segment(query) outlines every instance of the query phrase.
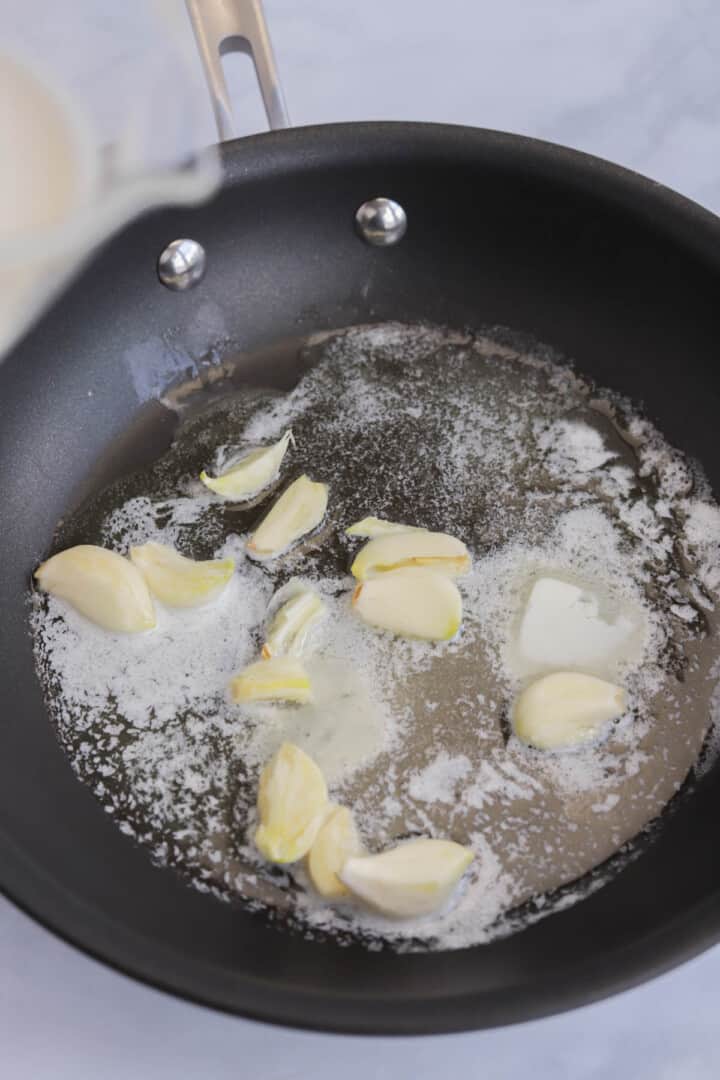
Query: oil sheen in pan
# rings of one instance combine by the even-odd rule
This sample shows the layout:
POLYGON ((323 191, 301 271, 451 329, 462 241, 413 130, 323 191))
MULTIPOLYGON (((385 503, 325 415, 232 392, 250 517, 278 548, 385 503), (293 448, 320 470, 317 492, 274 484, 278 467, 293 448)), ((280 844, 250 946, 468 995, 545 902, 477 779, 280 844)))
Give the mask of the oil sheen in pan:
MULTIPOLYGON (((591 386, 549 350, 498 329, 481 336, 395 324, 345 331, 249 357, 229 355, 199 383, 175 387, 165 399, 175 418, 173 445, 159 459, 114 482, 101 462, 94 476, 106 485, 63 521, 54 547, 92 541, 121 549, 149 538, 161 539, 200 559, 230 551, 238 557, 237 577, 219 605, 196 613, 160 612, 160 627, 149 636, 119 639, 95 629, 53 600, 36 598, 33 619, 38 670, 57 732, 74 768, 124 830, 202 889, 279 914, 307 931, 362 938, 370 947, 453 948, 489 940, 569 903, 603 882, 637 847, 636 839, 680 789, 709 738, 720 649, 714 611, 720 574, 720 513, 701 474, 626 403, 591 386), (329 776, 332 799, 352 807, 370 850, 412 835, 446 836, 471 845, 477 853, 464 890, 454 908, 420 924, 395 924, 348 907, 329 908, 312 897, 300 868, 288 872, 259 862, 251 842, 258 767, 284 737, 312 752, 329 776), (593 586, 611 607, 642 614, 641 650, 598 672, 626 685, 632 708, 603 743, 570 753, 543 755, 517 744, 508 725, 509 706, 527 674, 512 659, 518 613, 536 576, 550 573, 593 586), (347 569, 354 547, 342 529, 367 513, 447 531, 464 538, 473 554, 474 572, 461 583, 466 613, 458 640, 438 646, 395 640, 361 626, 350 613, 347 569), (243 507, 221 502, 198 485, 197 473, 237 447, 270 442, 291 426, 297 442, 278 485, 303 472, 332 485, 328 516, 322 530, 285 558, 258 566, 245 558, 242 538, 273 499, 278 487, 243 507), (242 710, 226 701, 228 677, 257 654, 269 601, 294 576, 323 591, 331 614, 315 635, 312 664, 320 691, 316 708, 242 710)), ((139 436, 170 427, 158 404, 124 446, 135 456, 139 436)), ((116 448, 112 461, 116 477, 124 462, 116 448)))

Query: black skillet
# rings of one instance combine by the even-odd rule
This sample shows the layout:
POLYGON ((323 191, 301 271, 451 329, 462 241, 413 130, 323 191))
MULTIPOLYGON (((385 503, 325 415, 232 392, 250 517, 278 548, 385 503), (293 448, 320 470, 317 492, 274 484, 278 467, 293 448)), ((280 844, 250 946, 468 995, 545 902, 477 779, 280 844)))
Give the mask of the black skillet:
MULTIPOLYGON (((548 144, 496 132, 445 126, 371 123, 288 130, 228 143, 222 148, 226 182, 214 201, 200 209, 153 212, 112 240, 0 368, 0 505, 2 509, 0 604, 0 882, 5 893, 50 928, 95 956, 157 986, 222 1009, 288 1024, 340 1031, 410 1033, 478 1028, 535 1017, 585 1003, 647 979, 704 949, 720 937, 720 773, 713 769, 678 806, 643 855, 590 898, 503 941, 462 951, 401 956, 309 942, 188 887, 172 872, 153 867, 146 852, 123 836, 68 766, 47 717, 33 666, 26 602, 30 574, 49 546, 58 519, 99 480, 94 465, 118 450, 126 469, 163 451, 172 433, 171 415, 143 395, 197 362, 220 326, 241 351, 325 329, 386 320, 424 320, 461 327, 502 323, 554 345, 600 383, 640 401, 671 442, 699 460, 720 492, 717 421, 720 398, 720 224, 715 217, 660 186, 605 162, 548 144), (356 208, 376 195, 392 196, 407 211, 408 232, 396 246, 373 247, 358 237, 354 222, 356 208), (207 273, 193 289, 174 293, 158 283, 158 252, 178 236, 200 241, 207 254, 207 273), (169 327, 188 350, 162 351, 160 338, 169 327)), ((221 11, 201 2, 194 5, 198 18, 221 11)), ((232 29, 258 41, 255 30, 232 29)))

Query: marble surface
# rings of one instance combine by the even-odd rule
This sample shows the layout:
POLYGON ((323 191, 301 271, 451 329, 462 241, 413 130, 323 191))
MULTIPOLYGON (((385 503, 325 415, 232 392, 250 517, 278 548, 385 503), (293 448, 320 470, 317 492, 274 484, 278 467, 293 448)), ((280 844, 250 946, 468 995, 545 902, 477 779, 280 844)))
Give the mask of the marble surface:
MULTIPOLYGON (((720 210, 720 8, 714 0, 509 0, 493 4, 467 0, 302 0, 265 0, 293 123, 300 124, 355 119, 420 119, 473 124, 530 134, 602 155, 652 176, 715 210, 720 210)), ((335 1080, 428 1080, 443 1075, 491 1080, 550 1079, 712 1080, 719 1069, 720 948, 643 987, 572 1013, 508 1029, 426 1039, 362 1039, 291 1032, 214 1013, 151 990, 101 966, 50 935, 7 902, 0 899, 0 1076, 9 1080, 93 1080, 252 1077, 262 1080, 335 1080)), ((232 63, 231 79, 244 131, 262 127, 261 114, 246 63, 232 63)))

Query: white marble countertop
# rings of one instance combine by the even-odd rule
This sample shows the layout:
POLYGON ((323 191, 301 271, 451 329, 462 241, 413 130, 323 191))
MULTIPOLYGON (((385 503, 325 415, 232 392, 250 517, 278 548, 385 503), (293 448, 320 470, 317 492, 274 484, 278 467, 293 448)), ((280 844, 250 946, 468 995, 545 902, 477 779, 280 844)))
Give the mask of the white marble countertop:
MULTIPOLYGON (((720 8, 715 0, 513 0, 492 4, 468 0, 303 0, 265 0, 292 120, 298 124, 356 119, 420 119, 471 124, 530 134, 596 153, 650 175, 715 210, 720 210, 720 8)), ((0 1076, 13 1080, 89 1080, 252 1077, 261 1080, 361 1080, 431 1080, 442 1075, 497 1080, 524 1078, 530 1067, 535 1080, 629 1078, 636 1080, 710 1080, 719 1074, 720 948, 641 988, 569 1014, 497 1031, 422 1039, 363 1039, 292 1032, 222 1015, 163 995, 109 970, 54 938, 7 902, 0 900, 0 1076)), ((262 127, 259 105, 239 67, 235 83, 245 129, 262 127)))

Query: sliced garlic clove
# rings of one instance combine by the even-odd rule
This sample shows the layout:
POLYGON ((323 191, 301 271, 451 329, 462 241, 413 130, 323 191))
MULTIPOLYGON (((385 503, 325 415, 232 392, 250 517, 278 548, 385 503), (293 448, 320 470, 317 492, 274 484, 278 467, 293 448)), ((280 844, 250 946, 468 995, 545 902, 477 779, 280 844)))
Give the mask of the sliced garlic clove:
POLYGON ((368 516, 348 527, 345 531, 347 536, 369 538, 400 533, 426 531, 417 527, 392 522, 373 516, 368 516))
POLYGON ((559 672, 537 679, 519 695, 514 708, 513 724, 516 735, 524 742, 539 749, 550 750, 576 746, 594 740, 606 724, 622 715, 625 709, 626 695, 622 688, 593 676, 572 672, 559 672))
POLYGON ((33 575, 41 588, 52 595, 66 600, 80 613, 98 625, 110 631, 132 633, 148 630, 157 625, 154 606, 147 584, 136 567, 121 555, 94 545, 80 545, 61 552, 44 562, 33 575))
POLYGON ((286 742, 281 745, 261 772, 257 802, 260 824, 255 835, 256 846, 264 857, 275 863, 292 863, 306 855, 310 849, 323 822, 327 809, 327 789, 323 775, 314 761, 294 744, 286 742))
POLYGON ((251 451, 229 468, 216 477, 209 476, 206 471, 201 472, 200 479, 209 489, 231 501, 244 501, 256 495, 277 477, 289 445, 293 438, 289 429, 276 444, 251 451))
POLYGON ((153 542, 148 542, 143 545, 130 548, 130 559, 141 573, 153 594, 169 607, 182 608, 196 607, 217 598, 230 581, 235 569, 235 562, 232 558, 210 561, 196 561, 182 555, 169 546, 153 542))
POLYGON ((386 573, 358 584, 352 600, 354 609, 365 622, 403 637, 442 641, 452 638, 458 631, 462 618, 462 601, 458 589, 450 579, 427 569, 415 567, 408 567, 386 573))
POLYGON ((312 481, 304 474, 288 487, 273 506, 257 528, 247 545, 248 553, 254 558, 260 560, 273 558, 283 553, 296 541, 319 525, 325 514, 328 498, 328 485, 312 481))
POLYGON ((473 851, 449 840, 419 839, 405 843, 380 854, 348 858, 340 872, 339 877, 355 896, 386 915, 401 918, 410 918, 428 915, 445 906, 473 858, 473 851))
POLYGON ((297 656, 302 653, 312 627, 324 617, 327 611, 326 605, 317 593, 304 587, 300 591, 290 598, 278 609, 271 622, 266 640, 262 647, 262 656, 267 659, 271 657, 284 655, 297 656))
POLYGON ((309 676, 299 660, 288 657, 277 657, 267 660, 262 660, 248 666, 231 680, 230 687, 231 699, 236 703, 258 701, 282 701, 303 704, 312 701, 311 683, 309 676))
POLYGON ((313 843, 308 856, 307 867, 310 878, 314 887, 321 896, 328 899, 338 899, 349 895, 349 890, 338 876, 348 858, 362 854, 363 848, 351 811, 345 807, 332 806, 313 843))
POLYGON ((446 534, 417 529, 411 532, 397 533, 378 537, 369 541, 359 552, 352 565, 351 572, 360 581, 390 571, 405 567, 425 567, 450 577, 455 577, 470 571, 470 560, 466 546, 459 540, 446 534))

